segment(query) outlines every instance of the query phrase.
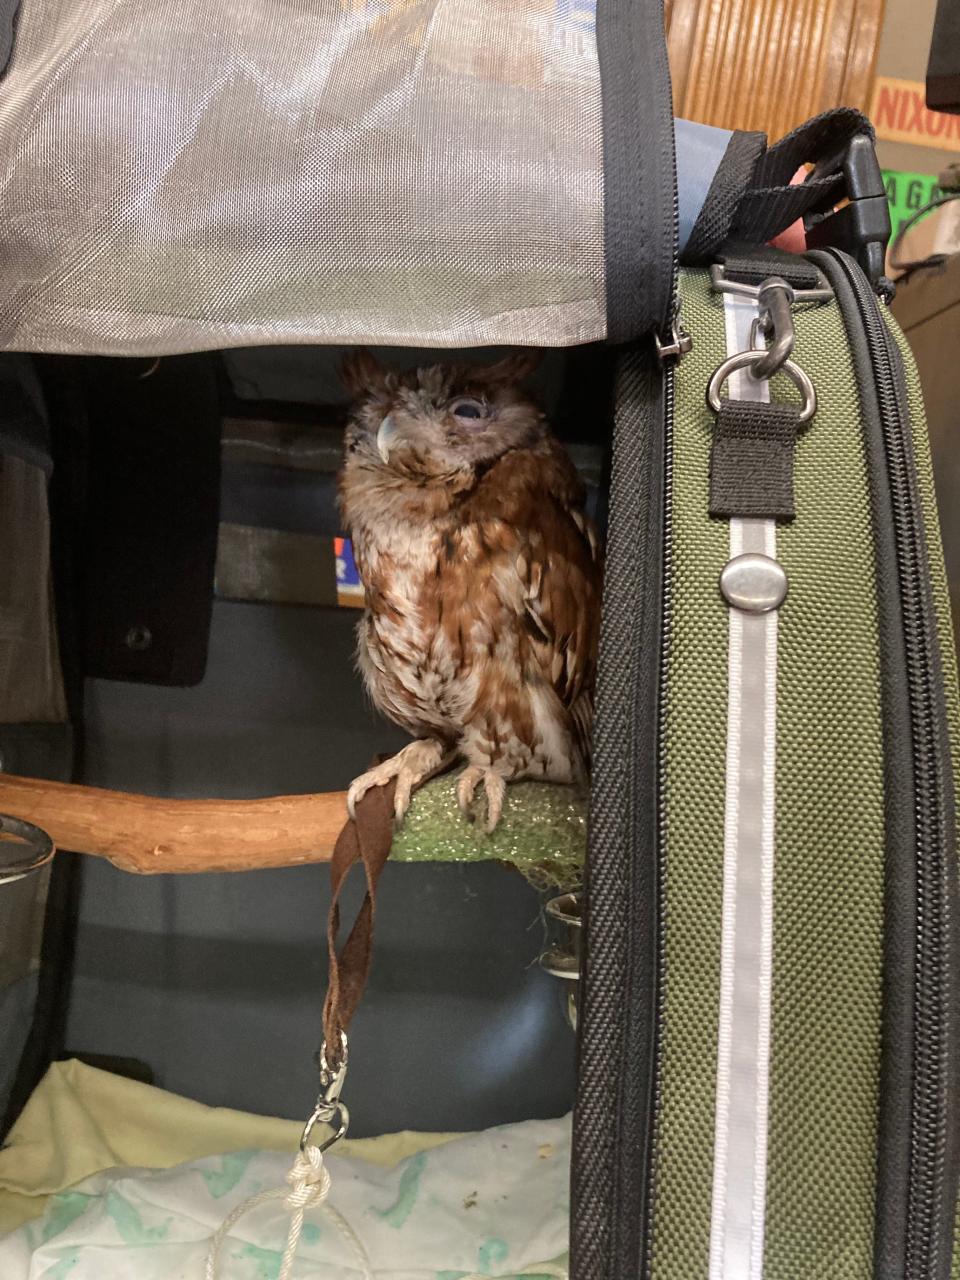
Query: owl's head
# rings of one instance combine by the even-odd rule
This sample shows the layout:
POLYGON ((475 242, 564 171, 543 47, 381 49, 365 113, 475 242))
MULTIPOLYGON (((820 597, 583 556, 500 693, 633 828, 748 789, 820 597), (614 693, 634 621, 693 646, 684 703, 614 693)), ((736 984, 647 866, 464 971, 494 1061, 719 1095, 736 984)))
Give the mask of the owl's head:
POLYGON ((540 361, 540 353, 531 352, 510 356, 496 364, 484 366, 436 365, 400 372, 385 370, 369 351, 362 350, 347 356, 342 369, 344 381, 355 402, 345 436, 346 464, 385 472, 422 483, 447 483, 456 478, 462 481, 486 469, 510 449, 529 447, 548 434, 544 415, 519 385, 540 361))

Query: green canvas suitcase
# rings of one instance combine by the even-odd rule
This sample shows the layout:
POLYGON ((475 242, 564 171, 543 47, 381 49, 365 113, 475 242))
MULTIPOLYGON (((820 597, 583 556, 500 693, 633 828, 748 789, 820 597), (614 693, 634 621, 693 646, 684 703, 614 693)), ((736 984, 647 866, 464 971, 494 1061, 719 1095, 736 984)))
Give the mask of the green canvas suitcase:
POLYGON ((693 348, 666 365, 640 347, 620 357, 585 916, 585 953, 572 1205, 573 1273, 578 1279, 649 1276, 653 1280, 945 1280, 950 1276, 957 1181, 957 888, 954 804, 958 719, 955 655, 920 389, 907 345, 854 258, 833 249, 796 257, 737 245, 679 278, 680 322, 693 348))

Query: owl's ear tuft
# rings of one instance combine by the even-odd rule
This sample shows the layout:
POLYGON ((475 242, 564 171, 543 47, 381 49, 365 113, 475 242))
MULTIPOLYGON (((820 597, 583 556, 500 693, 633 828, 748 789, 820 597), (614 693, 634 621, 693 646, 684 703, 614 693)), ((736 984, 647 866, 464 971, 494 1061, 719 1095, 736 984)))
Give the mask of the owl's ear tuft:
POLYGON ((502 386, 520 383, 534 372, 543 361, 544 351, 537 349, 527 349, 512 354, 491 365, 479 366, 473 371, 473 380, 481 385, 502 386))
POLYGON ((340 376, 346 388, 355 399, 386 390, 387 372, 369 349, 360 348, 348 353, 343 359, 340 366, 340 376))

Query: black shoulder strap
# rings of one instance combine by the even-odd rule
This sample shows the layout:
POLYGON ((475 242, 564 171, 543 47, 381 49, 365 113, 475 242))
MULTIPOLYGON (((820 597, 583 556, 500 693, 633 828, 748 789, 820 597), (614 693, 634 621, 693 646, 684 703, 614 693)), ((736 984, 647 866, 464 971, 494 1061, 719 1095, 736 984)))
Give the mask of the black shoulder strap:
POLYGON ((803 124, 764 151, 762 134, 734 134, 711 186, 682 258, 686 265, 702 265, 715 260, 720 246, 731 239, 761 245, 774 238, 799 218, 826 213, 848 193, 848 158, 853 140, 861 136, 873 142, 873 130, 867 118, 857 110, 844 108, 828 111, 803 124), (792 186, 794 176, 804 163, 814 166, 804 182, 792 186))

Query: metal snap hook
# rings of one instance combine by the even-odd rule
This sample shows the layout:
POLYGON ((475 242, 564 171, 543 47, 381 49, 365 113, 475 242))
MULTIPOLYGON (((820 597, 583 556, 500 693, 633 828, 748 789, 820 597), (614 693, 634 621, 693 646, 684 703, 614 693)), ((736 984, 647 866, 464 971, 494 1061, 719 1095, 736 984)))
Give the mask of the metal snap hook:
POLYGON ((336 1116, 339 1122, 336 1131, 321 1143, 319 1149, 323 1153, 344 1137, 349 1126, 350 1117, 348 1107, 339 1099, 346 1074, 348 1049, 346 1033, 341 1030, 339 1066, 332 1068, 328 1063, 326 1042, 321 1046, 318 1056, 320 1071, 320 1092, 314 1109, 306 1123, 300 1139, 300 1150, 305 1151, 312 1131, 318 1123, 332 1124, 336 1116))
POLYGON ((795 342, 795 332, 791 308, 795 296, 792 287, 782 278, 774 276, 762 282, 758 289, 759 314, 757 324, 759 331, 771 339, 769 348, 764 350, 762 359, 757 362, 754 373, 757 378, 768 379, 781 369, 791 355, 795 342))
POLYGON ((319 1144, 319 1152, 323 1154, 346 1135, 349 1127, 350 1118, 348 1108, 341 1100, 331 1106, 325 1102, 318 1103, 303 1129, 299 1145, 301 1151, 305 1151, 312 1132, 318 1123, 332 1124, 334 1117, 338 1117, 338 1124, 334 1132, 319 1144))

